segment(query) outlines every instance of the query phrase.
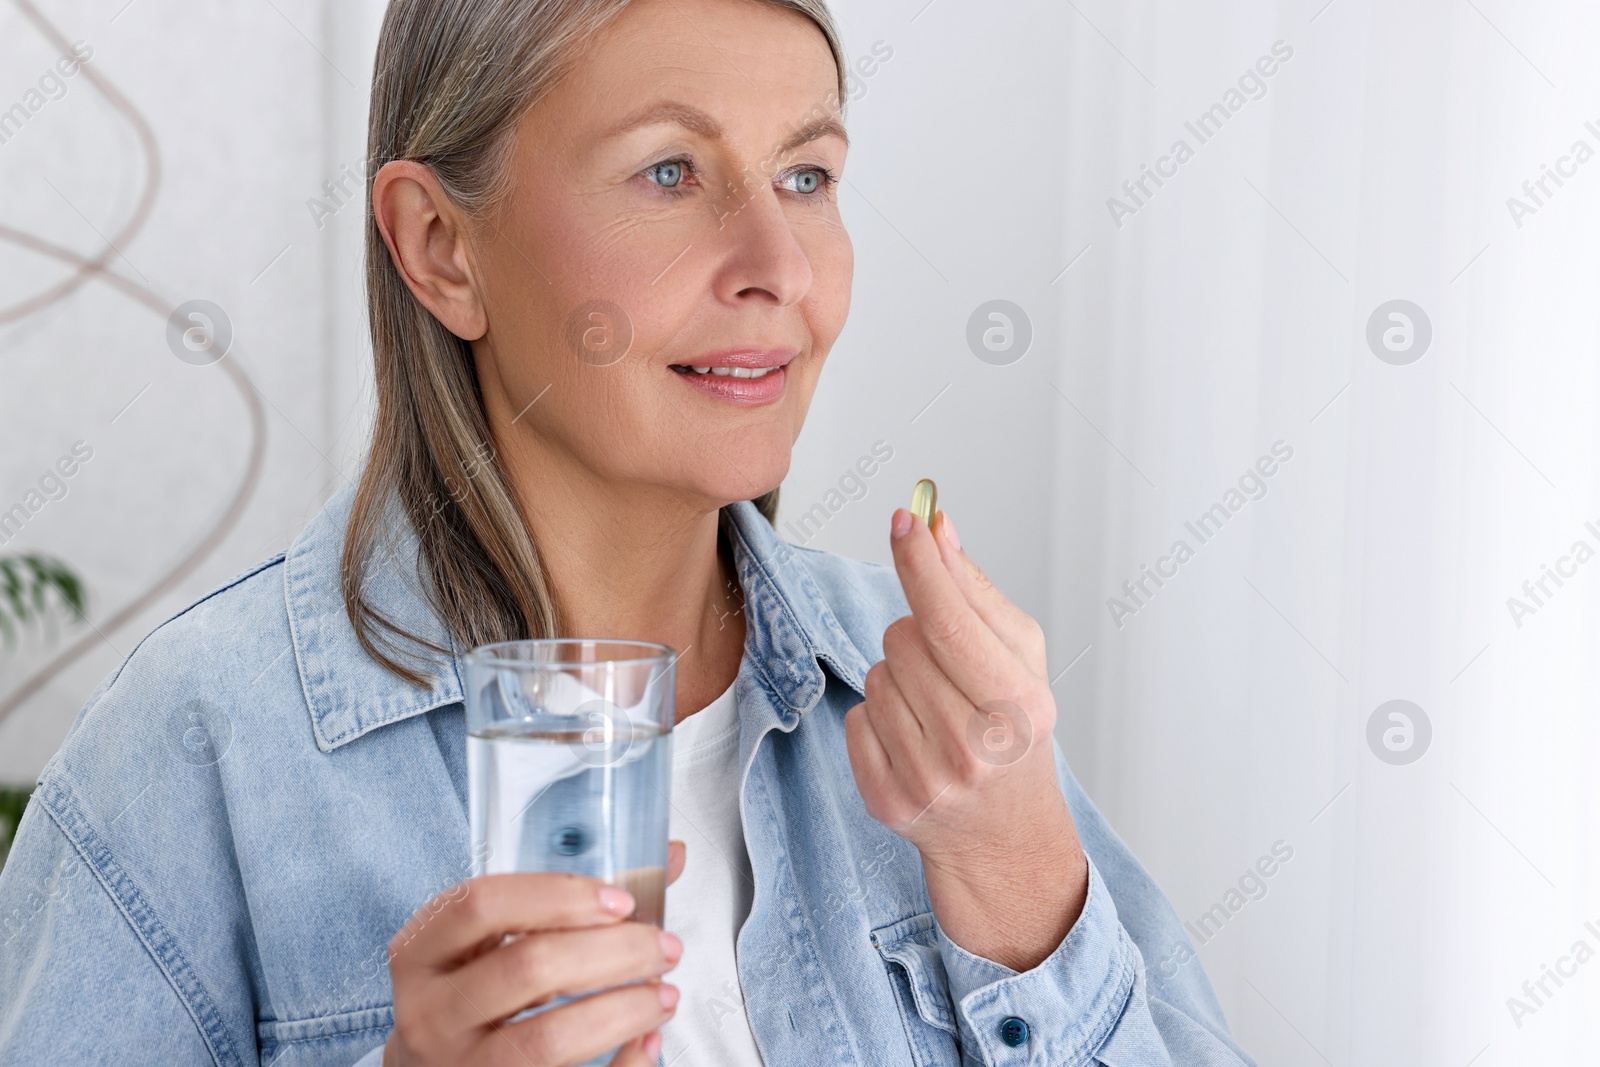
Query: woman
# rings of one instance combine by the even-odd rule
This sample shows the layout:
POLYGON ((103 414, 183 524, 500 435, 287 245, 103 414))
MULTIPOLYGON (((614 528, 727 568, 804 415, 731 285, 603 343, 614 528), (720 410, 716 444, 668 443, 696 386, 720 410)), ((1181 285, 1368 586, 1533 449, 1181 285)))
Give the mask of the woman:
POLYGON ((842 53, 821 0, 393 0, 381 34, 372 106, 368 265, 379 406, 370 457, 355 491, 339 493, 287 552, 249 571, 154 631, 92 697, 41 779, 0 884, 0 1062, 569 1065, 620 1046, 614 1064, 1228 1064, 1243 1063, 1197 961, 1155 974, 1143 962, 1189 946, 1166 901, 1083 794, 1050 739, 1055 719, 1040 628, 982 577, 942 514, 931 529, 897 508, 890 521, 894 570, 786 545, 769 523, 819 372, 847 314, 853 258, 834 195, 845 157, 842 53), (469 879, 459 655, 488 640, 561 634, 646 639, 678 648, 676 832, 668 934, 630 919, 631 897, 584 878, 516 873, 469 879), (609 992, 507 1023, 552 996, 621 985, 609 992))

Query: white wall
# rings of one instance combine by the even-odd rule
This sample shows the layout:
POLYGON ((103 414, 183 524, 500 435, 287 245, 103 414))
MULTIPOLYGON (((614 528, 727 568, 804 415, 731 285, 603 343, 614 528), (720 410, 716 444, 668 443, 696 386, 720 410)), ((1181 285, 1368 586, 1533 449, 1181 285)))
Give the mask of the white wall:
MULTIPOLYGON (((0 241, 0 318, 16 308, 27 312, 0 326, 0 512, 21 501, 55 460, 81 440, 94 456, 3 550, 48 552, 65 560, 88 580, 96 628, 87 653, 0 724, 0 780, 27 781, 53 751, 84 698, 150 628, 241 569, 285 546, 355 463, 366 417, 362 382, 367 354, 359 272, 361 197, 318 226, 307 204, 346 163, 359 166, 364 150, 365 98, 380 7, 300 0, 214 6, 197 18, 193 5, 147 0, 128 6, 54 0, 39 7, 50 29, 93 50, 87 65, 0 146, 1 222, 24 236, 0 241), (219 365, 195 366, 174 357, 161 309, 193 298, 221 306, 235 334, 230 360, 250 381, 243 389, 219 365), (103 625, 206 543, 247 474, 253 445, 250 393, 258 397, 264 452, 261 474, 240 520, 187 577, 117 630, 103 625), (110 244, 109 265, 135 292, 94 280, 37 308, 23 308, 73 276, 75 267, 18 242, 30 236, 91 259, 110 244)), ((61 53, 42 26, 9 3, 0 9, 0 108, 23 102, 61 53)), ((67 644, 33 633, 20 651, 0 656, 0 700, 67 644)))
MULTIPOLYGON (((1199 951, 1238 1035, 1264 1064, 1583 1063, 1600 990, 1586 966, 1518 1026, 1505 1002, 1597 925, 1594 675, 1599 567, 1584 566, 1518 627, 1505 602, 1600 522, 1595 492, 1598 160, 1585 165, 1518 227, 1505 201, 1580 138, 1600 150, 1595 64, 1600 15, 1592 6, 1392 1, 1067 3, 849 0, 838 5, 851 55, 892 50, 851 105, 852 152, 842 196, 858 255, 854 304, 785 486, 780 526, 810 509, 880 439, 895 456, 810 542, 861 558, 887 559, 886 517, 920 475, 934 477, 972 555, 1048 630, 1063 744, 1084 783, 1189 920, 1219 901, 1280 840, 1294 855, 1199 951), (980 362, 965 340, 969 315, 993 298, 1021 305, 1034 331, 1030 351, 1007 367, 980 362), (1432 322, 1431 347, 1408 366, 1380 362, 1364 338, 1373 309, 1395 297, 1415 302, 1432 322), (1434 729, 1426 755, 1408 766, 1383 763, 1365 740, 1369 716, 1392 698, 1420 705, 1434 729), (1204 546, 1185 529, 1280 439, 1294 454, 1204 546), (1294 53, 1206 144, 1185 129, 1281 39, 1294 53), (1106 602, 1182 537, 1196 555, 1119 627, 1106 602), (1195 156, 1118 226, 1106 202, 1182 137, 1195 156)), ((380 6, 375 0, 212 5, 202 18, 172 0, 121 5, 50 0, 44 10, 144 115, 163 154, 155 211, 112 266, 171 301, 204 296, 228 310, 242 365, 268 402, 263 478, 239 526, 192 576, 0 725, 0 777, 26 778, 47 758, 85 694, 145 629, 225 577, 284 544, 354 462, 366 416, 357 207, 315 229, 304 202, 363 153, 364 92, 380 6)), ((96 457, 15 543, 56 551, 86 573, 102 619, 199 544, 244 470, 250 442, 244 404, 219 372, 175 360, 156 316, 103 284, 0 328, 0 504, 8 507, 73 440, 92 441, 96 457)), ((145 164, 131 128, 81 78, 0 149, 1 222, 93 254, 138 204, 145 164)), ((18 100, 55 54, 14 8, 0 8, 0 104, 18 100)), ((0 239, 1 310, 62 276, 61 266, 0 239)), ((16 655, 0 661, 0 693, 25 673, 16 655)))

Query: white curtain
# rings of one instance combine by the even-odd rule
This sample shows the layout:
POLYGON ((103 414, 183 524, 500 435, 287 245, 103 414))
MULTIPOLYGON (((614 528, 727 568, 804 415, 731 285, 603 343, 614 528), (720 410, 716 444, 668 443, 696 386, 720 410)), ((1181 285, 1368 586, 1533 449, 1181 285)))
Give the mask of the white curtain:
POLYGON ((1590 1060, 1600 988, 1569 958, 1567 985, 1536 983, 1581 941, 1600 951, 1592 860, 1600 833, 1593 767, 1597 573, 1565 555, 1600 549, 1595 493, 1600 164, 1578 162, 1600 150, 1592 53, 1600 23, 1593 5, 1318 3, 1082 8, 1130 62, 1079 27, 1070 129, 1069 233, 1097 244, 1070 276, 1056 374, 1127 460, 1107 452, 1069 411, 1058 423, 1051 622, 1056 639, 1085 632, 1096 644, 1084 676, 1061 694, 1083 709, 1084 772, 1190 920, 1205 914, 1277 840, 1295 853, 1200 951, 1239 1032, 1264 1063, 1578 1063, 1590 1060), (1102 603, 1185 530, 1279 440, 1294 456, 1119 630, 1102 603), (1196 155, 1118 228, 1091 208, 1179 137, 1196 155), (1279 40, 1294 53, 1203 145, 1187 129, 1279 40), (1108 124, 1092 88, 1114 81, 1123 114, 1108 124), (1571 574, 1530 599, 1521 584, 1557 564, 1571 574), (1508 609, 1511 596, 1538 606, 1536 615, 1508 609), (1158 88, 1128 75, 1137 62, 1158 88))
MULTIPOLYGON (((854 81, 844 207, 858 254, 854 304, 786 480, 779 527, 796 541, 885 561, 887 515, 920 476, 934 477, 972 555, 1048 630, 1063 744, 1080 777, 1187 919, 1235 1031, 1263 1064, 1574 1064, 1591 1060, 1600 963, 1576 962, 1577 941, 1598 951, 1595 681, 1600 569, 1600 512, 1595 483, 1600 194, 1600 8, 1496 1, 1243 3, 839 0, 854 81)), ((79 270, 41 240, 114 271, 0 325, 0 510, 12 506, 80 439, 95 454, 1 551, 48 550, 80 569, 103 625, 200 550, 190 569, 0 721, 0 778, 25 782, 55 747, 85 695, 151 625, 284 543, 355 466, 370 404, 360 283, 360 211, 329 189, 363 158, 366 94, 381 0, 277 0, 196 8, 176 1, 0 0, 0 107, 26 101, 62 51, 28 12, 94 49, 90 62, 126 105, 78 74, 0 146, 2 308, 16 308, 79 270), (225 309, 246 383, 175 357, 156 309, 199 298, 225 309), (252 472, 251 394, 266 428, 258 473, 237 516, 230 509, 252 472)), ((78 636, 73 629, 0 657, 0 700, 78 636)))
POLYGON ((1080 777, 1174 901, 1243 1043, 1266 1064, 1575 1064, 1592 1060, 1600 969, 1577 958, 1600 950, 1595 714, 1600 566, 1573 549, 1600 550, 1595 474, 1600 272, 1600 103, 1595 91, 1600 12, 1592 5, 1358 2, 960 5, 849 4, 853 49, 885 38, 896 52, 856 106, 847 196, 858 246, 857 305, 802 444, 804 468, 786 485, 785 515, 811 507, 875 438, 893 442, 896 458, 814 538, 817 544, 886 559, 885 517, 919 475, 935 477, 972 553, 1048 628, 1065 748, 1080 777), (1024 307, 1036 332, 1030 352, 1009 367, 983 364, 965 343, 967 315, 996 297, 1024 307), (1535 587, 1545 564, 1573 574, 1535 587))

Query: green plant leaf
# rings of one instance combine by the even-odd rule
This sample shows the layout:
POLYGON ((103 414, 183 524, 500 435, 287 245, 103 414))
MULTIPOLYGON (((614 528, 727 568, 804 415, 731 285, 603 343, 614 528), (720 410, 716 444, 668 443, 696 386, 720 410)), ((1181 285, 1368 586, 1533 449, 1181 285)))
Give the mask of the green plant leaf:
POLYGON ((0 787, 0 855, 8 850, 29 798, 33 787, 0 787))
POLYGON ((27 553, 0 557, 0 638, 8 648, 14 646, 20 630, 55 613, 65 614, 71 621, 80 622, 86 619, 87 591, 79 577, 60 561, 41 554, 27 553))

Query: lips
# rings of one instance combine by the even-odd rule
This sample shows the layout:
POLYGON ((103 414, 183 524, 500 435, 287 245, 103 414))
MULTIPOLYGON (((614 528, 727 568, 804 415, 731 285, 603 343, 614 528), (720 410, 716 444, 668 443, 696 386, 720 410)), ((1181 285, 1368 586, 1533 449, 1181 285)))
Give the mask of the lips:
POLYGON ((786 386, 786 365, 797 355, 794 349, 745 347, 709 353, 694 357, 688 362, 670 365, 671 371, 688 386, 710 398, 743 406, 753 406, 772 402, 782 396, 786 386))

